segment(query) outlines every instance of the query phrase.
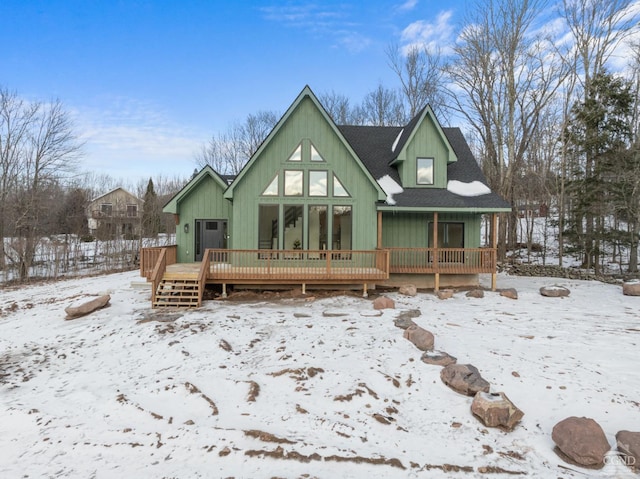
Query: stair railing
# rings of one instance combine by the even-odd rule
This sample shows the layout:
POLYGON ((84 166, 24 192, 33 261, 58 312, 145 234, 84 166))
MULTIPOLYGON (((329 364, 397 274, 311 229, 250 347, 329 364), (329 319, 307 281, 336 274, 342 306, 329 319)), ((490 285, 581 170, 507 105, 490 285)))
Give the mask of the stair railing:
POLYGON ((167 263, 167 253, 166 248, 162 248, 162 249, 151 274, 150 280, 152 284, 152 305, 155 305, 156 298, 157 292, 158 287, 166 271, 167 263))
POLYGON ((202 303, 202 300, 206 282, 210 269, 211 257, 210 250, 206 249, 202 259, 198 276, 198 302, 197 306, 200 307, 202 303))

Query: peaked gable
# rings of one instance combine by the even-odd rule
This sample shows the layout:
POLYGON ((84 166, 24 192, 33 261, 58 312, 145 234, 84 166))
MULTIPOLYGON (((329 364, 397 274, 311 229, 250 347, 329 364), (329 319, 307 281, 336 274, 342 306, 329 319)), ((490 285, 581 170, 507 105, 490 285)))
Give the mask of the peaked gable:
POLYGON ((224 193, 224 197, 231 200, 233 199, 234 190, 257 160, 263 153, 269 144, 290 120, 294 113, 301 105, 306 100, 310 100, 321 116, 326 123, 347 150, 364 175, 376 190, 378 194, 378 199, 382 200, 386 197, 385 193, 358 156, 335 123, 328 114, 308 85, 300 92, 300 93, 253 155, 224 193))
POLYGON ((144 201, 128 191, 121 187, 118 187, 110 191, 97 197, 89 202, 90 206, 91 205, 99 201, 107 198, 111 198, 119 194, 123 197, 130 198, 134 202, 141 205, 144 201))
POLYGON ((178 212, 178 207, 179 203, 191 194, 204 179, 209 178, 213 179, 216 184, 218 184, 223 191, 227 189, 228 184, 211 166, 207 165, 197 174, 177 193, 167 202, 163 208, 163 212, 177 214, 178 212))

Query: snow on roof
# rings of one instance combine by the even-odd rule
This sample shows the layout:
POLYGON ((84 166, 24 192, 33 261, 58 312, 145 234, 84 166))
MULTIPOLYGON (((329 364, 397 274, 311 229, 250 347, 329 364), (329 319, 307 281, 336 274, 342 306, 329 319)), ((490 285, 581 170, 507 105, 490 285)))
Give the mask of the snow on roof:
POLYGON ((393 143, 392 148, 392 152, 395 152, 395 150, 403 133, 404 129, 403 127, 398 134, 396 138, 393 143))
POLYGON ((468 197, 472 197, 479 196, 491 193, 491 191, 489 187, 479 181, 474 181, 467 183, 455 180, 450 180, 447 184, 447 190, 451 192, 460 196, 468 197))
POLYGON ((394 194, 398 194, 404 191, 402 187, 394 180, 388 175, 385 175, 377 180, 378 183, 383 190, 387 196, 386 203, 390 205, 395 205, 396 203, 393 197, 394 194))

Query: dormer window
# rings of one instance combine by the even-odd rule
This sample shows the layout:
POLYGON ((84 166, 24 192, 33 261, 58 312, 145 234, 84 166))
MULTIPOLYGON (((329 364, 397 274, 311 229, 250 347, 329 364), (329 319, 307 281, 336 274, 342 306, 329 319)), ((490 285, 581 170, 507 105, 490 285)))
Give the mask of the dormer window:
POLYGON ((417 168, 417 172, 416 181, 417 185, 434 185, 433 164, 433 158, 417 158, 416 164, 417 168))

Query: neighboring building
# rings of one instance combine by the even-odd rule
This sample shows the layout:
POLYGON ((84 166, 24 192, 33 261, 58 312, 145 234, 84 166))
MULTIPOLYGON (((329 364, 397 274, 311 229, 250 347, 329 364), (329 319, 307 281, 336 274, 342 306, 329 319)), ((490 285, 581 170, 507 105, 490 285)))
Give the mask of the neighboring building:
POLYGON ((128 238, 134 238, 139 236, 141 231, 141 220, 143 205, 143 201, 127 191, 119 187, 91 201, 87 208, 88 224, 90 235, 95 236, 101 239, 108 239, 121 237, 128 238))
POLYGON ((495 273, 495 244, 480 249, 482 214, 492 214, 495 227, 496 213, 511 211, 510 205, 486 186, 486 181, 459 128, 442 128, 428 105, 403 127, 337 126, 309 87, 305 87, 236 178, 230 183, 207 166, 165 205, 163 212, 174 214, 177 227, 175 251, 170 252, 176 263, 211 262, 210 271, 203 276, 206 282, 227 284, 278 282, 288 283, 352 283, 371 284, 411 282, 421 287, 477 284, 479 271, 495 273), (208 248, 227 249, 228 253, 204 254, 208 248), (363 273, 368 267, 379 272, 378 276, 363 273))

